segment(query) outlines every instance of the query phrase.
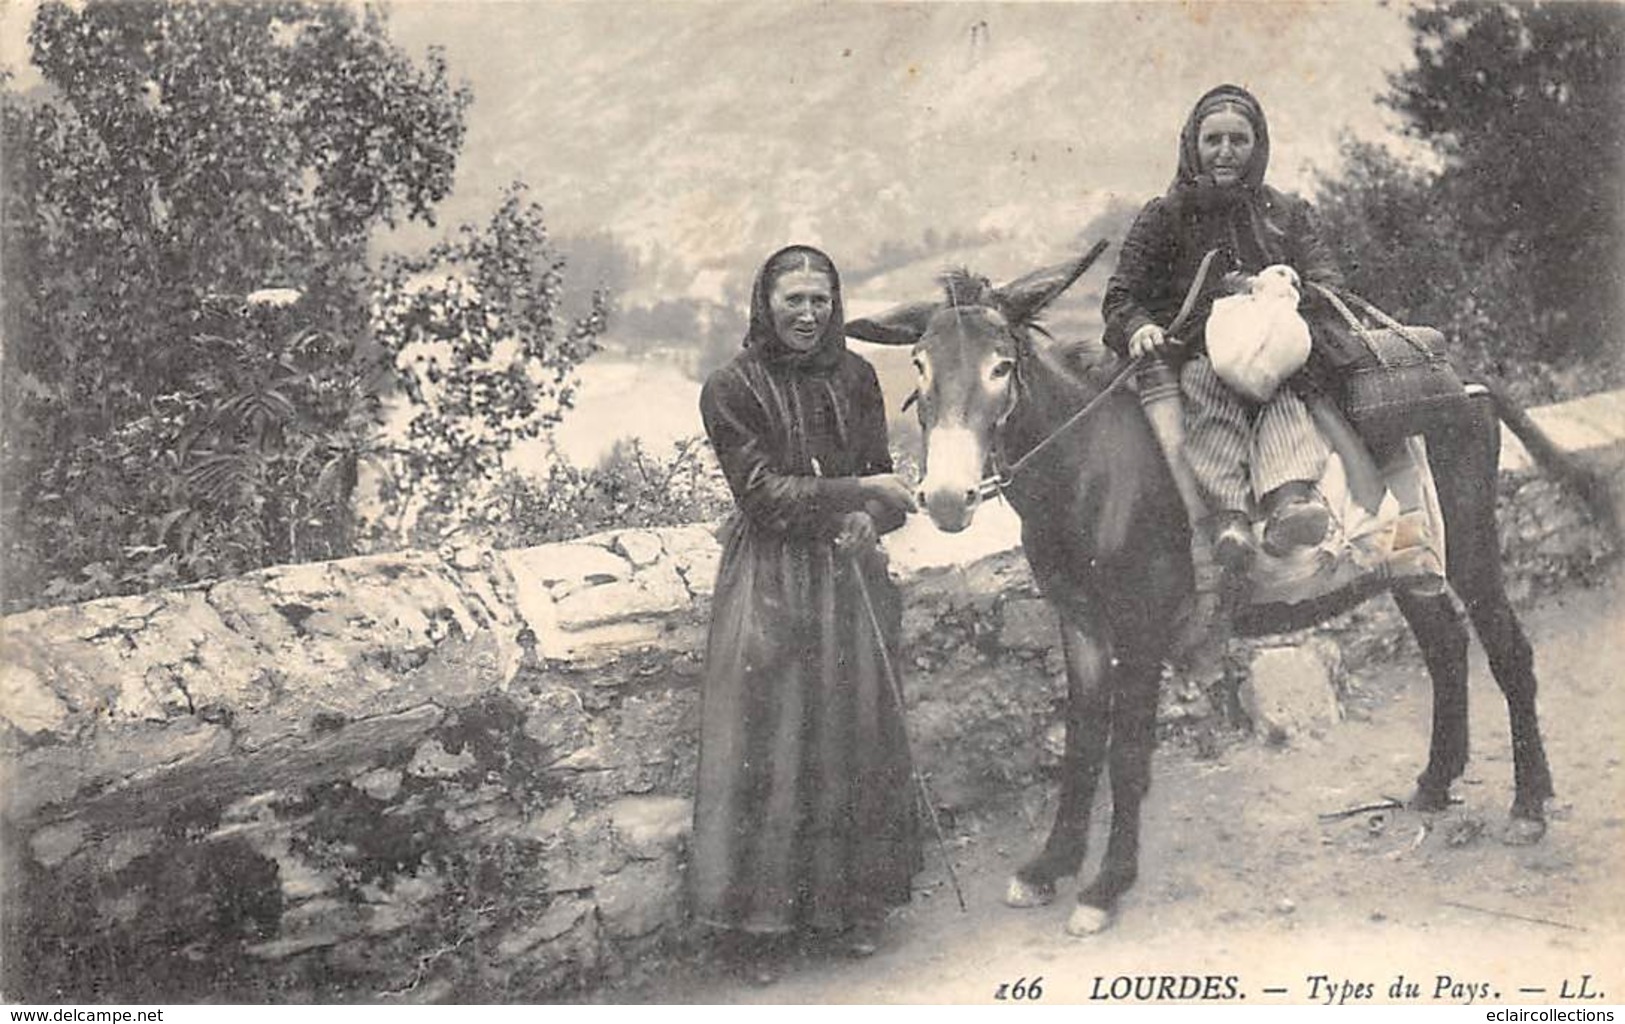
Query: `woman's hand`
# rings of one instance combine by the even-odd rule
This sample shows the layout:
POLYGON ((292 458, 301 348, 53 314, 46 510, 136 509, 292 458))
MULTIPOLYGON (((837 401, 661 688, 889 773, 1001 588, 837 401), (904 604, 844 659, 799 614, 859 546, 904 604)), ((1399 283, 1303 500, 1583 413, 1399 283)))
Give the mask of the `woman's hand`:
POLYGON ((834 541, 835 548, 842 552, 864 551, 877 544, 878 534, 873 518, 865 510, 845 513, 841 521, 841 528, 834 541))
POLYGON ((1138 358, 1148 355, 1161 355, 1167 347, 1180 345, 1178 339, 1167 336, 1162 328, 1155 324, 1146 324, 1134 332, 1129 342, 1128 350, 1131 358, 1138 358))
POLYGON ((914 511, 917 507, 912 491, 897 475, 888 473, 862 478, 867 498, 895 511, 908 512, 914 511))

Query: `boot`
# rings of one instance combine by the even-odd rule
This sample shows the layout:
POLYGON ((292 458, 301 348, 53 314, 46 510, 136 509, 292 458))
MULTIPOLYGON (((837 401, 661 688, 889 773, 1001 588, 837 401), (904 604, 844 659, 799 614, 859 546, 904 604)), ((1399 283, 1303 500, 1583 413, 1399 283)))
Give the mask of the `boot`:
POLYGON ((1276 557, 1287 555, 1295 548, 1313 547, 1324 539, 1330 525, 1330 514, 1325 504, 1316 497, 1310 483, 1299 481, 1291 481, 1274 489, 1265 497, 1264 508, 1268 517, 1264 528, 1263 545, 1265 550, 1276 557))
POLYGON ((1257 551, 1249 517, 1245 512, 1233 511, 1221 511, 1215 515, 1213 525, 1213 547, 1215 560, 1229 573, 1240 576, 1249 570, 1256 558, 1257 551))

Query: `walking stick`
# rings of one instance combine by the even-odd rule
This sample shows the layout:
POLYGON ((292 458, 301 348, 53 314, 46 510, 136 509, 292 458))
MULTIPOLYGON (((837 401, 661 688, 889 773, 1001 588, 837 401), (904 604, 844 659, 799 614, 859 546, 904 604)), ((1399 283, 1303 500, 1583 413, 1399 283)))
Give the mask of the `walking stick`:
MULTIPOLYGON (((906 719, 902 722, 905 751, 909 759, 911 774, 917 785, 917 793, 924 805, 961 911, 968 912, 966 904, 934 805, 934 800, 909 746, 906 719)), ((882 666, 900 718, 904 716, 904 705, 900 685, 890 658, 885 637, 872 603, 857 552, 850 554, 853 571, 862 603, 879 649, 882 666)))

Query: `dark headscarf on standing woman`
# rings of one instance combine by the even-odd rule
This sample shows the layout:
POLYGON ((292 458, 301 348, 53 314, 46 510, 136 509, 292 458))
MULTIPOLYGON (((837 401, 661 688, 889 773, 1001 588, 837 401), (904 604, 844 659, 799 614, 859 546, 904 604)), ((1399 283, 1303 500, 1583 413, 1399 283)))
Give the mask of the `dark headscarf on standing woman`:
POLYGON ((791 245, 773 254, 757 273, 752 292, 749 326, 743 345, 771 365, 788 367, 818 375, 828 374, 837 368, 846 349, 840 278, 831 258, 818 249, 803 245, 791 245), (774 324, 770 303, 772 289, 781 276, 798 271, 826 274, 831 282, 832 308, 822 334, 813 349, 803 352, 790 347, 779 336, 774 324))

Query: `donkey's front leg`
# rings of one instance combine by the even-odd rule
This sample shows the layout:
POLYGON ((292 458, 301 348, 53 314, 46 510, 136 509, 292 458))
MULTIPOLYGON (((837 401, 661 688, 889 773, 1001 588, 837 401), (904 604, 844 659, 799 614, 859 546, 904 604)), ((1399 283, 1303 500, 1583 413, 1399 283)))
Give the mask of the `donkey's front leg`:
POLYGON ((1068 683, 1065 725, 1065 741, 1058 806, 1052 827, 1041 853, 1013 875, 1005 901, 1011 906, 1026 907, 1044 905, 1054 899, 1056 879, 1078 873, 1086 852, 1090 812, 1107 750, 1109 728, 1104 680, 1109 667, 1109 653, 1095 623, 1084 609, 1056 602, 1068 683))
POLYGON ((1079 902, 1065 928, 1072 935, 1091 935, 1106 929, 1119 901, 1137 879, 1140 822, 1143 802, 1149 792, 1160 669, 1155 663, 1143 662, 1118 664, 1109 683, 1110 704, 1109 771, 1113 802, 1111 825, 1106 851, 1097 877, 1079 893, 1079 902))

